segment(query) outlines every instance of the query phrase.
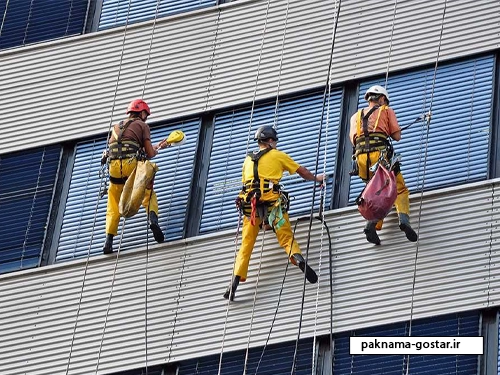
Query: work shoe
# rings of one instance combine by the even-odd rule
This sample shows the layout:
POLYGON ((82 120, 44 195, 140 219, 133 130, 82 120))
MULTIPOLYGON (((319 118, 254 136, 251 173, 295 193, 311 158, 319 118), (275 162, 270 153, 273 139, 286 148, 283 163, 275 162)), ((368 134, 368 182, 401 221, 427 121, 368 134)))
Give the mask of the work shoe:
POLYGON ((240 281, 241 276, 236 275, 235 277, 234 275, 233 281, 231 287, 228 287, 226 291, 223 296, 226 299, 230 299, 230 301, 233 301, 234 299, 235 293, 240 281))
POLYGON ((149 226, 153 233, 154 239, 155 237, 156 242, 160 243, 164 242, 164 235, 159 225, 158 221, 158 217, 155 211, 150 211, 149 216, 149 226))
POLYGON ((312 284, 316 283, 318 279, 317 275, 313 269, 307 264, 306 264, 305 260, 301 254, 297 253, 296 253, 292 255, 292 263, 293 263, 299 267, 301 271, 305 273, 306 279, 312 284))
POLYGON ((109 254, 113 253, 113 239, 114 235, 112 234, 107 234, 105 243, 103 247, 103 253, 105 254, 109 254))
POLYGON ((405 214, 399 214, 399 226, 400 230, 405 232, 407 239, 412 242, 417 242, 418 238, 418 234, 414 231, 410 225, 409 219, 409 215, 405 214))
POLYGON ((365 236, 366 234, 366 239, 367 241, 376 245, 380 245, 380 240, 376 231, 376 226, 377 222, 369 221, 367 221, 364 230, 365 236))

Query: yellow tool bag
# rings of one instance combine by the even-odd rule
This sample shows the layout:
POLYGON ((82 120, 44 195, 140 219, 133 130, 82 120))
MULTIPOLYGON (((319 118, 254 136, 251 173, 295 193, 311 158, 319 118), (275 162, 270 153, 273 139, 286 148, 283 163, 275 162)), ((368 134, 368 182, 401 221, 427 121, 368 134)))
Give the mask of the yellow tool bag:
POLYGON ((154 177, 159 168, 155 164, 148 160, 144 161, 138 161, 136 167, 125 183, 119 202, 119 209, 120 215, 126 218, 134 216, 139 210, 145 195, 146 189, 152 189, 154 177))

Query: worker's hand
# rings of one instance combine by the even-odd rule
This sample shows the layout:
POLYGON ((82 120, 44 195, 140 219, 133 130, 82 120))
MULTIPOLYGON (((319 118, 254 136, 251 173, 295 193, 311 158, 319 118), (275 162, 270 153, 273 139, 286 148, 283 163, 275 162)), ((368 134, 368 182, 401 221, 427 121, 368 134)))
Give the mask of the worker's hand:
POLYGON ((322 174, 318 174, 316 177, 316 182, 318 182, 322 183, 324 178, 324 175, 322 174))
POLYGON ((163 140, 159 142, 157 146, 158 149, 163 149, 169 147, 169 144, 165 141, 167 140, 163 140))

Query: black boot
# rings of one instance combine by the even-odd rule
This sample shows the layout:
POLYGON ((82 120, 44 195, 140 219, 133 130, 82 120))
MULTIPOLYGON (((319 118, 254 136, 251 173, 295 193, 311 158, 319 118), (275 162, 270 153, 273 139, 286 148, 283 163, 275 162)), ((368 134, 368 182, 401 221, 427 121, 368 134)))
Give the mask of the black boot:
POLYGON ((297 253, 296 253, 292 255, 292 259, 293 259, 295 264, 299 267, 301 271, 305 273, 306 278, 309 282, 313 284, 317 282, 318 279, 317 275, 313 269, 307 264, 306 264, 305 260, 301 254, 297 253))
POLYGON ((409 219, 409 215, 405 214, 399 214, 399 228, 403 231, 404 231, 408 240, 412 242, 417 242, 418 238, 418 234, 414 231, 410 225, 409 219))
POLYGON ((230 299, 230 301, 233 301, 234 299, 235 293, 240 281, 241 276, 236 275, 233 279, 233 282, 230 288, 228 287, 226 291, 223 296, 226 299, 230 299))
POLYGON ((375 221, 367 221, 364 230, 364 232, 366 236, 367 241, 376 245, 380 245, 380 240, 376 231, 376 226, 377 222, 375 221))
POLYGON ((160 243, 164 242, 164 235, 159 225, 158 221, 158 217, 155 211, 150 211, 149 216, 149 221, 150 225, 149 226, 153 233, 156 242, 160 243))
POLYGON ((103 247, 103 253, 106 254, 111 254, 113 251, 113 239, 114 235, 112 234, 107 234, 105 243, 103 247))

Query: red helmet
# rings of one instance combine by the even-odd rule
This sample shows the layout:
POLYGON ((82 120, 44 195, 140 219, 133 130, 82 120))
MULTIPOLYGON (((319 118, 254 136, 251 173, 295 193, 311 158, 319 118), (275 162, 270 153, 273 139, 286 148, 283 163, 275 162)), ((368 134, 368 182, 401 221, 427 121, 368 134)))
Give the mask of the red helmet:
POLYGON ((144 109, 148 114, 149 115, 151 114, 150 109, 147 103, 141 99, 135 99, 130 102, 127 109, 127 114, 131 112, 140 112, 144 109))

